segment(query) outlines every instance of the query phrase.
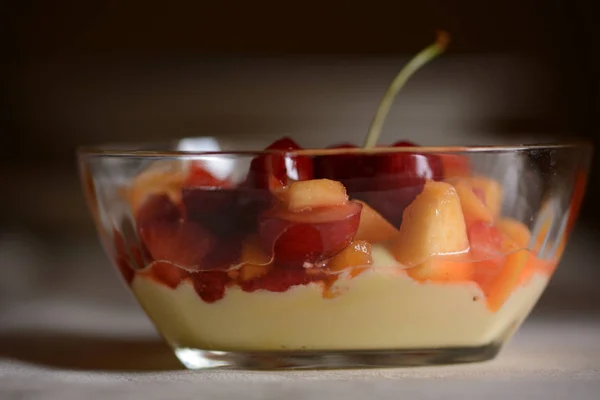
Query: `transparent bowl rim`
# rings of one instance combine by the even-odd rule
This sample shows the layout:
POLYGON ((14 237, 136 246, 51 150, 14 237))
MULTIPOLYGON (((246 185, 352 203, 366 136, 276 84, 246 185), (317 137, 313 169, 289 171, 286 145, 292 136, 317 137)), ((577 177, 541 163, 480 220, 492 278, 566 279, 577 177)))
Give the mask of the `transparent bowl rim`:
POLYGON ((270 150, 214 151, 195 151, 162 149, 150 150, 141 150, 145 148, 152 148, 153 143, 128 144, 91 146, 82 146, 77 149, 77 155, 81 158, 94 157, 121 158, 125 157, 140 158, 190 158, 202 156, 251 156, 281 154, 313 156, 340 155, 350 155, 412 153, 458 154, 467 153, 508 153, 555 150, 571 150, 592 151, 593 147, 591 141, 579 140, 559 142, 510 145, 443 146, 414 146, 394 147, 385 146, 366 149, 360 147, 354 148, 333 148, 290 150, 280 150, 274 149, 270 150))

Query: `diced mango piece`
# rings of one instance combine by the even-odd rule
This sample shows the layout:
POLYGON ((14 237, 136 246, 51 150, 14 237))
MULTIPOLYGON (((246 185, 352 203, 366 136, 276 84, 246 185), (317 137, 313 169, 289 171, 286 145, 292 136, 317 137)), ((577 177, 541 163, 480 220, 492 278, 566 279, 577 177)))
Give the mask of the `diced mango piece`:
POLYGON ((463 180, 459 180, 453 185, 460 199, 462 210, 468 225, 474 222, 479 221, 492 224, 494 218, 494 214, 477 195, 472 186, 463 180))
POLYGON ((250 236, 243 241, 242 246, 241 258, 240 262, 244 265, 240 268, 239 278, 243 281, 248 281, 262 276, 267 274, 271 267, 270 263, 272 258, 264 252, 261 247, 257 236, 250 236))
POLYGON ((402 224, 396 237, 389 246, 390 251, 399 262, 407 267, 419 265, 433 256, 465 252, 469 249, 469 244, 465 221, 458 195, 452 185, 444 182, 427 181, 422 191, 404 211, 402 224))
POLYGON ((355 240, 348 246, 330 260, 327 267, 332 271, 341 271, 347 268, 372 264, 372 259, 371 252, 372 248, 370 243, 362 240, 355 240))
POLYGON ((391 241, 397 235, 398 230, 381 215, 366 203, 356 200, 362 204, 362 211, 361 211, 359 227, 355 236, 355 240, 360 241, 366 241, 372 243, 391 241))
POLYGON ((538 273, 550 277, 556 268, 557 266, 557 261, 551 260, 543 260, 531 255, 524 269, 519 278, 519 285, 526 284, 531 278, 534 274, 538 273))
POLYGON ((528 247, 531 239, 531 234, 528 228, 520 221, 509 218, 503 218, 497 221, 496 225, 500 231, 511 239, 519 248, 523 249, 528 247))
POLYGON ((531 253, 526 250, 520 250, 507 255, 504 264, 502 268, 486 292, 486 297, 488 308, 494 312, 500 309, 506 300, 517 286, 519 282, 521 275, 526 267, 530 257, 532 257, 531 253))
POLYGON ((465 261, 453 260, 449 257, 434 257, 417 266, 406 270, 409 276, 418 281, 453 282, 464 282, 472 279, 473 271, 473 263, 469 261, 465 261))
POLYGON ((261 277, 265 275, 270 271, 271 267, 270 265, 262 265, 244 264, 240 270, 239 279, 243 281, 249 281, 253 279, 261 277))
POLYGON ((292 183, 286 191, 285 196, 289 210, 301 210, 316 207, 320 207, 341 205, 347 203, 348 199, 345 187, 340 182, 327 179, 315 179, 313 180, 299 181, 292 183))
POLYGON ((253 264, 258 265, 262 265, 267 264, 271 262, 271 257, 262 250, 258 236, 252 235, 244 239, 242 244, 241 259, 241 263, 253 264))
POLYGON ((491 212, 493 216, 498 216, 501 210, 503 198, 503 189, 501 185, 498 181, 488 178, 474 176, 476 177, 471 177, 463 178, 463 181, 467 183, 476 191, 481 191, 484 198, 484 203, 491 212))

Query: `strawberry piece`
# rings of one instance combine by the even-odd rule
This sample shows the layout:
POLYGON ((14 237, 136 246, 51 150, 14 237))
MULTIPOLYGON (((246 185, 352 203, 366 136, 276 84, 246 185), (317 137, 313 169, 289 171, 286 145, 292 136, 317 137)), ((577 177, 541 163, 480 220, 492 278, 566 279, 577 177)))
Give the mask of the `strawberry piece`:
POLYGON ((467 234, 469 238, 470 246, 470 252, 473 258, 477 260, 482 260, 495 258, 503 255, 503 252, 506 239, 499 229, 493 225, 481 221, 470 224, 467 230, 467 234))
POLYGON ((302 267, 305 262, 314 263, 330 258, 348 246, 355 236, 360 220, 361 204, 354 202, 349 202, 344 205, 318 208, 299 212, 293 212, 281 207, 276 207, 267 211, 260 216, 259 235, 262 247, 269 254, 273 254, 276 264, 291 267, 302 267))
POLYGON ((150 267, 151 275, 155 279, 173 289, 177 288, 183 279, 187 278, 191 274, 185 270, 170 262, 164 261, 158 261, 153 263, 152 263, 150 267))
MULTIPOLYGON (((244 185, 248 187, 265 189, 271 188, 274 184, 284 186, 294 181, 313 179, 313 166, 312 159, 307 156, 296 156, 283 154, 267 154, 259 156, 252 160, 247 178, 244 185), (275 178, 274 183, 270 178, 275 178)), ((276 141, 267 147, 266 150, 275 150, 288 151, 301 150, 300 146, 290 138, 285 137, 276 141)))
POLYGON ((138 228, 146 224, 154 222, 174 223, 181 218, 181 212, 180 208, 176 206, 167 194, 156 194, 148 197, 144 203, 139 208, 135 217, 138 228))
POLYGON ((223 271, 208 271, 204 272, 198 272, 191 275, 194 288, 201 299, 208 303, 216 302, 224 297, 227 285, 231 280, 227 273, 223 271))
POLYGON ((213 236, 199 225, 188 221, 179 221, 174 223, 170 222, 154 221, 155 222, 146 223, 140 227, 140 233, 143 241, 154 260, 161 261, 169 261, 175 264, 190 268, 198 268, 202 266, 204 257, 213 249, 215 244, 213 236))

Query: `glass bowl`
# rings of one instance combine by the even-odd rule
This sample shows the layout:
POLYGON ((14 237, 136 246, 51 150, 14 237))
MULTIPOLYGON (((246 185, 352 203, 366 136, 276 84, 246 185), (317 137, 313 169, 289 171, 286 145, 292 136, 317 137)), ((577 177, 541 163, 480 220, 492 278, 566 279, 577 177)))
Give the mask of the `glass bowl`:
POLYGON ((301 150, 231 151, 237 144, 210 138, 180 140, 172 145, 80 149, 79 158, 83 187, 104 247, 129 288, 182 363, 189 369, 228 367, 255 369, 372 367, 441 364, 481 361, 493 358, 530 313, 560 260, 584 193, 592 150, 587 143, 506 147, 384 147, 367 150, 352 148, 301 150))

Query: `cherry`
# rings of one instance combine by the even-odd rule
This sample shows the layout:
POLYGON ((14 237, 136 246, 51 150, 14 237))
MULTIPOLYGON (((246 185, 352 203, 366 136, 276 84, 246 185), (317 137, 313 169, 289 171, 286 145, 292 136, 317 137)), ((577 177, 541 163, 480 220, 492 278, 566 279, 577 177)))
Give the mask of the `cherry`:
POLYGON ((168 261, 184 267, 196 269, 203 268, 204 266, 203 260, 213 249, 215 245, 215 239, 211 233, 207 231, 199 225, 193 222, 181 220, 175 223, 158 221, 144 224, 140 229, 141 237, 153 259, 159 261, 168 261))
POLYGON ((361 204, 354 202, 349 202, 344 205, 317 208, 299 212, 293 212, 281 207, 276 207, 267 211, 260 216, 259 235, 263 250, 268 254, 273 254, 275 263, 280 266, 291 267, 302 267, 305 262, 315 263, 332 257, 349 245, 357 231, 360 219, 361 204))
MULTIPOLYGON (((413 152, 401 152, 391 154, 375 153, 371 155, 361 154, 345 154, 321 156, 315 160, 315 173, 317 177, 338 180, 345 185, 350 198, 365 201, 391 223, 398 228, 401 224, 403 211, 421 191, 426 180, 431 179, 438 180, 442 178, 442 165, 438 156, 431 154, 417 154, 413 152)), ((391 146, 396 147, 418 147, 414 143, 406 141, 398 141, 391 146)), ((342 144, 333 148, 356 148, 356 146, 349 144, 342 144)))
MULTIPOLYGON (((273 183, 284 186, 293 181, 313 179, 313 164, 311 158, 307 156, 297 156, 287 155, 283 154, 266 154, 259 156, 252 160, 247 178, 244 186, 265 189, 272 187, 273 183)), ((274 142, 265 149, 272 150, 293 151, 302 149, 298 144, 288 137, 284 137, 274 142)))

